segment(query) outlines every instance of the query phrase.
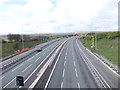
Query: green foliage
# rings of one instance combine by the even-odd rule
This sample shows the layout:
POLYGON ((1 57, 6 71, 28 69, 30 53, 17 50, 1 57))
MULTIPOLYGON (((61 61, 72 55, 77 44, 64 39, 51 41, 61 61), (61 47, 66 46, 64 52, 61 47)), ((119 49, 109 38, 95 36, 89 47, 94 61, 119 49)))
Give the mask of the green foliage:
POLYGON ((30 40, 32 41, 38 41, 38 39, 37 38, 33 38, 33 39, 30 40))
POLYGON ((108 39, 114 39, 118 37, 120 37, 120 32, 118 31, 114 32, 106 32, 98 33, 96 34, 97 38, 97 40, 105 38, 108 39))
POLYGON ((91 35, 87 35, 89 36, 84 36, 81 38, 85 39, 90 40, 92 39, 91 35))
POLYGON ((100 39, 106 38, 106 37, 108 33, 109 32, 105 32, 101 33, 97 33, 97 40, 100 39))
MULTIPOLYGON (((118 54, 119 49, 118 51, 118 46, 120 46, 120 41, 119 43, 118 38, 120 38, 120 32, 119 31, 117 32, 106 32, 98 33, 96 34, 97 38, 97 48, 96 53, 98 53, 100 55, 104 56, 109 60, 115 64, 117 64, 119 67, 120 65, 118 62, 118 60, 119 52, 118 54)), ((85 47, 90 48, 88 49, 93 50, 93 48, 91 48, 91 46, 92 40, 88 40, 87 38, 88 36, 83 36, 81 40, 81 41, 85 47)), ((92 35, 88 35, 90 36, 92 35)))
POLYGON ((120 37, 120 32, 110 32, 108 33, 106 38, 109 39, 114 39, 118 37, 120 37))
POLYGON ((28 35, 23 35, 24 42, 25 41, 29 41, 30 40, 30 36, 28 35))
POLYGON ((19 49, 18 48, 18 44, 19 46, 18 42, 15 42, 14 47, 15 50, 19 49))
MULTIPOLYGON (((15 42, 13 43, 2 43, 2 57, 4 57, 10 55, 14 53, 14 51, 19 50, 20 50, 24 47, 22 47, 22 43, 20 42, 15 42), (17 44, 16 45, 16 43, 17 43, 17 44)), ((40 41, 28 41, 24 42, 25 48, 30 48, 35 46, 41 43, 47 42, 44 40, 40 41)))
POLYGON ((2 43, 7 43, 7 41, 3 40, 2 39, 2 43))
POLYGON ((21 40, 21 36, 18 34, 8 34, 7 36, 10 41, 15 40, 13 41, 17 42, 21 40))

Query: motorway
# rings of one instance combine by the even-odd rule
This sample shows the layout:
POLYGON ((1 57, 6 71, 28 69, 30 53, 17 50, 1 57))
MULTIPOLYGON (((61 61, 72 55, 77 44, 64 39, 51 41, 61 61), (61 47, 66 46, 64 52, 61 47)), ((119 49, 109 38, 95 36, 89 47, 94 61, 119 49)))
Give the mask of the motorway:
POLYGON ((102 63, 89 51, 85 48, 77 38, 78 37, 74 37, 66 39, 61 39, 58 41, 54 42, 43 49, 43 51, 41 52, 36 53, 27 58, 23 59, 19 64, 15 65, 10 65, 13 66, 13 67, 7 70, 5 69, 1 70, 4 72, 0 77, 1 82, 2 80, 2 88, 17 88, 16 83, 16 77, 17 75, 21 75, 24 77, 25 81, 24 80, 25 86, 22 88, 28 88, 34 81, 37 77, 37 75, 40 70, 46 62, 54 50, 62 43, 66 40, 68 41, 63 45, 63 46, 56 57, 53 64, 51 65, 42 78, 43 78, 42 81, 38 82, 35 88, 118 88, 118 82, 119 76, 117 75, 111 70, 102 63))
POLYGON ((71 39, 67 41, 67 42, 62 49, 60 55, 57 59, 55 64, 53 66, 50 72, 45 76, 49 78, 45 79, 41 82, 44 82, 39 84, 35 87, 37 88, 41 88, 39 87, 46 88, 118 88, 118 76, 110 70, 102 63, 95 57, 82 45, 78 39, 74 38, 71 39))
POLYGON ((47 58, 57 46, 58 46, 66 39, 61 39, 61 40, 54 42, 51 44, 47 46, 49 47, 44 48, 43 51, 36 53, 30 57, 25 59, 23 58, 22 62, 17 65, 13 65, 15 64, 14 62, 11 66, 1 70, 3 72, 1 76, 0 75, 0 79, 2 82, 2 88, 17 88, 16 83, 16 76, 18 75, 22 75, 24 78, 25 87, 23 88, 28 88, 29 86, 32 82, 37 76, 38 71, 39 71, 42 66, 42 65, 47 59, 47 58), (12 68, 10 67, 13 66, 12 68), (7 69, 9 70, 6 70, 7 69))

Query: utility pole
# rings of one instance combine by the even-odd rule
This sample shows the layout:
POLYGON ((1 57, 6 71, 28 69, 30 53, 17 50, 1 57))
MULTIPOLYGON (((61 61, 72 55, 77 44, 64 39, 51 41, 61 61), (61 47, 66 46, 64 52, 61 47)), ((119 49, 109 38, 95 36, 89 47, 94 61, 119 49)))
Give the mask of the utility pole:
POLYGON ((23 23, 22 26, 22 46, 24 50, 24 43, 23 32, 23 23))
POLYGON ((95 32, 95 50, 97 50, 97 34, 95 32))

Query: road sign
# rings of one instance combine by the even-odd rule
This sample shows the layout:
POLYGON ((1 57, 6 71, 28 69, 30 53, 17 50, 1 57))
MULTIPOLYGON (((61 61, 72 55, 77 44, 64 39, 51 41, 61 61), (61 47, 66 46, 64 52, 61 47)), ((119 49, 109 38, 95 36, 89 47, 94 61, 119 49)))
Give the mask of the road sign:
POLYGON ((17 76, 16 79, 16 85, 19 86, 24 86, 24 80, 23 76, 17 76))
POLYGON ((45 37, 45 40, 49 40, 49 37, 45 37))

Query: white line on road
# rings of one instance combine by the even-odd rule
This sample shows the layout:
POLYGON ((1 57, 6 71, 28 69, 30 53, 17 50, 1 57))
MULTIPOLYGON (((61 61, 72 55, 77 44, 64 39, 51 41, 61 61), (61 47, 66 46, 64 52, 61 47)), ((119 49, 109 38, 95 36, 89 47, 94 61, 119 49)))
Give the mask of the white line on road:
MULTIPOLYGON (((42 61, 37 67, 27 78, 24 82, 25 84, 28 80, 36 71, 46 60, 55 49, 54 48, 52 52, 51 50, 51 53, 43 60, 42 61)), ((39 56, 38 60, 40 58, 39 56)), ((56 48, 56 47, 55 46, 55 48, 56 48)))
POLYGON ((66 52, 66 57, 67 55, 67 50, 66 52))
POLYGON ((80 90, 80 84, 78 82, 78 87, 80 90))
MULTIPOLYGON (((37 66, 37 67, 27 78, 24 82, 25 84, 27 81, 34 73, 41 65, 46 59, 47 57, 38 65, 40 66, 37 66)), ((49 55, 48 54, 48 56, 49 56, 49 55)))
POLYGON ((29 60, 33 59, 34 56, 33 56, 26 61, 31 61, 29 60))
POLYGON ((42 57, 39 57, 39 58, 34 61, 36 62, 42 57))
POLYGON ((67 50, 68 52, 68 47, 67 50))
POLYGON ((64 67, 66 65, 66 61, 64 61, 64 67))
POLYGON ((5 64, 4 67, 6 66, 5 64))
POLYGON ((63 70, 63 75, 62 75, 64 78, 65 71, 65 67, 63 70))
POLYGON ((15 80, 16 77, 7 84, 2 88, 5 88, 11 83, 15 80))
POLYGON ((4 78, 6 76, 2 76, 0 79, 0 80, 4 78))
POLYGON ((74 60, 74 56, 72 51, 73 60, 74 60))
POLYGON ((61 84, 61 90, 62 90, 63 86, 63 81, 61 84))
MULTIPOLYGON (((108 87, 111 89, 111 88, 106 81, 98 71, 92 63, 85 54, 82 49, 79 47, 78 42, 76 42, 79 49, 83 53, 84 57, 86 57, 87 60, 89 62, 89 64, 91 64, 92 68, 94 68, 95 71, 96 71, 96 72, 101 78, 108 87)), ((105 88, 105 85, 103 84, 105 88)), ((82 57, 83 59, 86 60, 82 57)), ((81 55, 82 56, 82 55, 81 55)), ((85 61, 86 62, 86 61, 85 61)), ((102 83, 103 83, 103 82, 102 83)))
POLYGON ((101 62, 108 68, 115 74, 119 76, 120 75, 116 72, 106 64, 99 58, 95 55, 88 49, 85 49, 89 52, 97 59, 101 62))
POLYGON ((25 72, 32 64, 31 64, 26 68, 21 72, 25 72))
POLYGON ((14 69, 13 68, 12 72, 19 68, 23 65, 23 63, 21 64, 14 69))
POLYGON ((36 56, 41 53, 42 52, 38 53, 37 52, 36 56))
POLYGON ((43 53, 44 56, 46 53, 43 53))
MULTIPOLYGON (((52 51, 51 52, 39 65, 38 67, 37 65, 37 67, 27 78, 24 82, 25 84, 27 81, 33 74, 41 65, 48 57, 54 50, 52 51)), ((17 78, 15 76, 15 78, 5 85, 3 88, 5 88, 17 78)), ((17 69, 19 66, 16 68, 17 69)), ((16 61, 15 59, 14 61, 16 61)), ((33 57, 34 57, 34 56, 33 55, 33 57)), ((21 89, 21 86, 20 87, 21 89)))
POLYGON ((51 78, 56 66, 59 59, 62 53, 64 46, 63 46, 62 50, 60 52, 60 54, 59 54, 54 66, 49 77, 47 82, 45 86, 45 90, 46 89, 49 83, 51 78))
POLYGON ((68 47, 66 51, 66 57, 68 53, 68 47))
POLYGON ((75 67, 76 77, 78 77, 78 74, 76 69, 75 67))
POLYGON ((67 57, 68 56, 65 56, 65 60, 67 57))
POLYGON ((75 61, 74 62, 74 66, 76 66, 75 61))

